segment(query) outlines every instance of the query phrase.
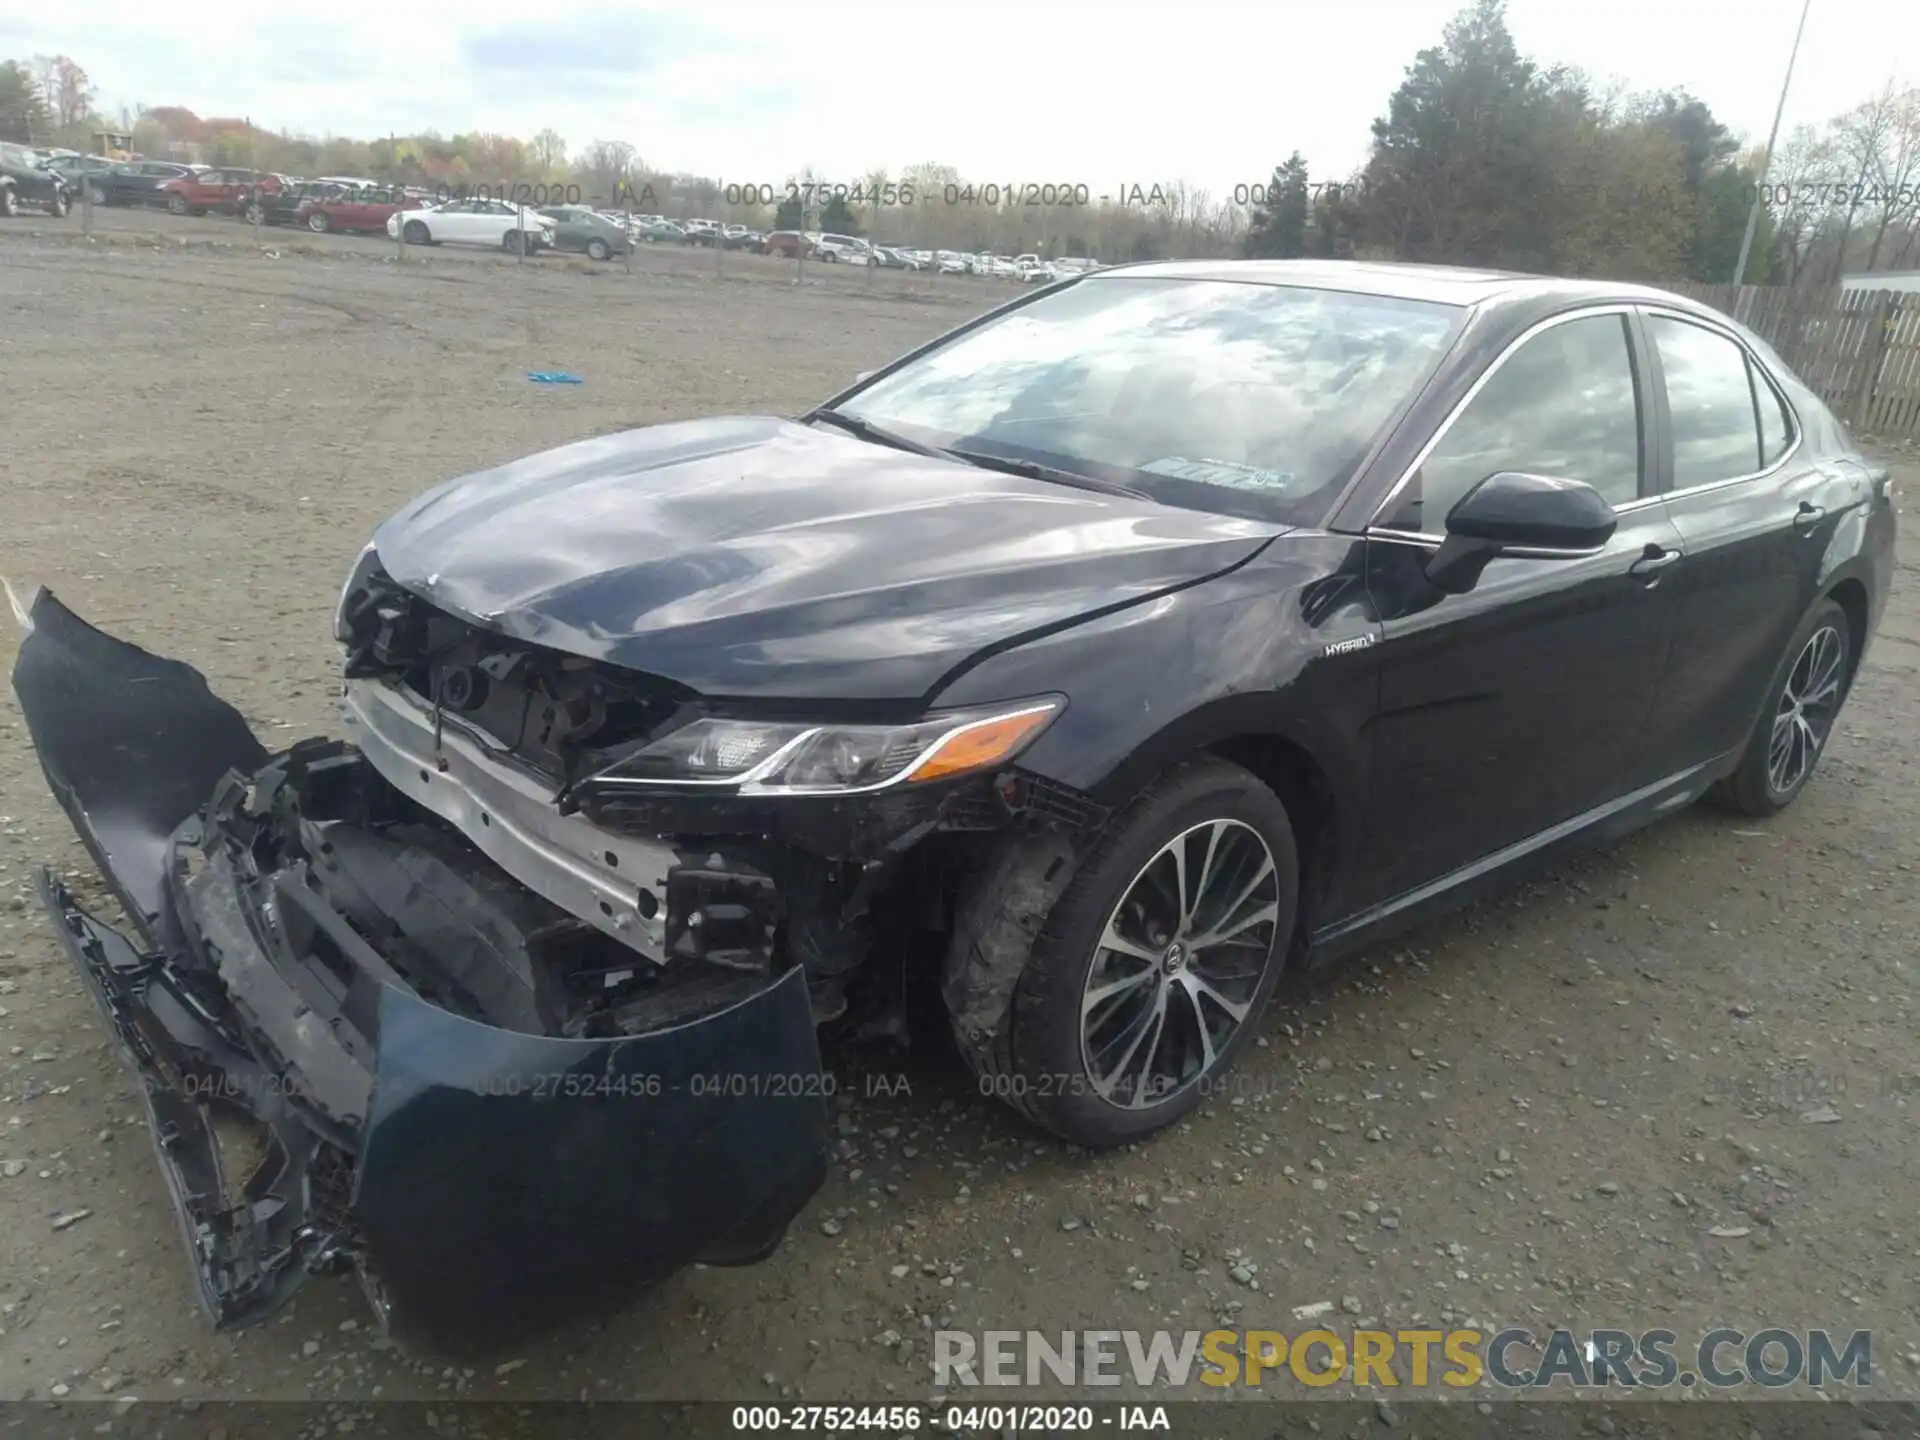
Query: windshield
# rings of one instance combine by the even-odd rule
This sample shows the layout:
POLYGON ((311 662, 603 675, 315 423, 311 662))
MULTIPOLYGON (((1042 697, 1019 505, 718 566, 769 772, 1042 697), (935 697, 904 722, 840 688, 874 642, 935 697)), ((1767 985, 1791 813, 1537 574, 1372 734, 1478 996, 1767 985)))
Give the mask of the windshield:
POLYGON ((1168 504, 1284 523, 1311 523, 1352 474, 1386 423, 1423 383, 1450 345, 1465 310, 1449 305, 1309 288, 1141 277, 1083 280, 989 321, 877 380, 836 409, 917 441, 1006 460, 1029 460, 1123 483, 1168 504))

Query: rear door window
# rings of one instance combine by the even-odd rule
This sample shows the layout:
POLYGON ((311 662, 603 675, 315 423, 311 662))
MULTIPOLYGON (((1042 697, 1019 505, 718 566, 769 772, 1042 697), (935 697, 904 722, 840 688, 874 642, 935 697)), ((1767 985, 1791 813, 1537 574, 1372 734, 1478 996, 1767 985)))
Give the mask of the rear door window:
POLYGON ((1671 317, 1648 316, 1648 329, 1660 359, 1670 415, 1674 460, 1673 489, 1682 490, 1751 475, 1764 468, 1760 421, 1747 357, 1741 346, 1715 330, 1671 317))

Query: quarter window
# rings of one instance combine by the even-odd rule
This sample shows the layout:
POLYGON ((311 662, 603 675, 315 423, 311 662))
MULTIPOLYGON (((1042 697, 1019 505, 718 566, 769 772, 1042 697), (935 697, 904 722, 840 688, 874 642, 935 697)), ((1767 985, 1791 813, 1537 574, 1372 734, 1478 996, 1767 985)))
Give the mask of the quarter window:
POLYGON ((1762 468, 1770 467, 1782 458, 1791 443, 1792 424, 1780 395, 1763 375, 1758 366, 1749 360, 1751 375, 1760 423, 1762 468))
POLYGON ((1472 489, 1495 472, 1514 471, 1585 481, 1616 506, 1635 499, 1641 489, 1641 423, 1626 316, 1610 313, 1565 321, 1541 332, 1512 352, 1451 424, 1379 524, 1414 533, 1441 534, 1447 514, 1472 489))
POLYGON ((1680 490, 1750 475, 1764 467, 1753 380, 1744 350, 1732 340, 1702 326, 1664 316, 1651 316, 1647 322, 1664 374, 1673 440, 1674 462, 1673 489, 1680 490))

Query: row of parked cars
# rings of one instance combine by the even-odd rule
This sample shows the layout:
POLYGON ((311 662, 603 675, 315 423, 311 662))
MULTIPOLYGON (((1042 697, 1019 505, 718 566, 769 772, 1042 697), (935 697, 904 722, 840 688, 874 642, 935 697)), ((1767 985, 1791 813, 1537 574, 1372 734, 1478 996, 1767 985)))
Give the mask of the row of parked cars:
MULTIPOLYGON (((638 240, 651 243, 673 243, 747 251, 794 258, 800 256, 822 262, 1011 279, 1032 283, 1054 280, 1100 268, 1092 258, 1070 256, 1046 261, 1036 254, 1008 257, 990 254, 891 245, 833 232, 778 230, 765 234, 740 224, 727 224, 709 219, 674 220, 662 215, 632 215, 631 230, 638 240)), ((610 213, 609 218, 619 221, 626 217, 610 213)))
POLYGON ((1036 254, 1014 256, 890 245, 838 233, 788 230, 764 234, 744 225, 605 210, 584 204, 522 205, 484 196, 446 197, 426 190, 349 176, 323 176, 309 181, 257 170, 154 160, 119 161, 67 152, 35 152, 24 146, 0 145, 0 214, 13 215, 22 204, 35 204, 63 216, 82 195, 98 206, 159 206, 176 215, 232 214, 256 223, 302 227, 316 233, 384 234, 411 244, 480 244, 532 255, 551 249, 607 260, 645 243, 672 243, 875 267, 1045 283, 1100 268, 1090 257, 1043 259, 1036 254))
POLYGON ((1088 257, 1063 257, 1047 260, 1033 253, 1010 257, 990 253, 918 248, 886 244, 830 232, 778 232, 768 237, 768 252, 789 255, 800 253, 828 263, 841 263, 1043 283, 1097 270, 1100 264, 1088 257))

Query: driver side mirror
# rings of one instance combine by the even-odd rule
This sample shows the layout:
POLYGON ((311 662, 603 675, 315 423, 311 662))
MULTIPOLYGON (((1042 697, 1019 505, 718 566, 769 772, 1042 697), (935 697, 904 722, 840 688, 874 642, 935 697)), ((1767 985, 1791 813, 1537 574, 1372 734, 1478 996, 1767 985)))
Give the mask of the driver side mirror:
POLYGON ((1517 552, 1544 552, 1549 556, 1571 558, 1596 552, 1610 540, 1619 522, 1612 506, 1591 486, 1582 481, 1518 472, 1498 472, 1483 480, 1458 501, 1446 519, 1446 538, 1426 570, 1428 580, 1447 594, 1470 592, 1488 563, 1499 554, 1517 552))

